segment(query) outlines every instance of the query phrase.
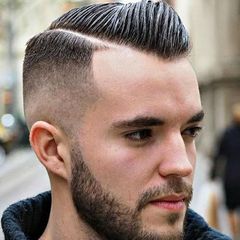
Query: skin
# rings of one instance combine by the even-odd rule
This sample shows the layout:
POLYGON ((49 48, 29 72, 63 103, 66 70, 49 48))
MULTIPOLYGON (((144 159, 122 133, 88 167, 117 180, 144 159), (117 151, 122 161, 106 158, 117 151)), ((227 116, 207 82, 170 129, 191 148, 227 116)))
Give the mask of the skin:
MULTIPOLYGON (((31 143, 38 157, 49 173, 52 191, 52 207, 48 225, 41 239, 103 239, 78 214, 72 200, 71 185, 72 174, 71 155, 71 148, 78 146, 85 164, 98 183, 116 199, 130 209, 136 209, 137 203, 143 194, 151 189, 161 188, 169 183, 169 179, 174 178, 188 185, 192 185, 196 157, 195 138, 201 126, 202 110, 196 76, 188 60, 184 58, 170 61, 160 59, 155 56, 139 52, 127 47, 121 46, 102 51, 95 52, 93 58, 93 68, 94 80, 101 96, 86 112, 80 122, 76 120, 76 129, 74 139, 70 139, 56 126, 40 121, 33 124, 30 136, 31 143)), ((168 189, 164 196, 160 195, 148 199, 139 213, 140 220, 144 230, 152 232, 160 236, 165 233, 174 234, 183 230, 184 219, 187 208, 186 203, 176 210, 165 207, 167 202, 160 199, 170 195, 187 197, 185 192, 173 193, 168 189), (177 219, 170 224, 169 217, 173 213, 177 214, 177 219), (157 200, 153 205, 152 200, 157 200)))

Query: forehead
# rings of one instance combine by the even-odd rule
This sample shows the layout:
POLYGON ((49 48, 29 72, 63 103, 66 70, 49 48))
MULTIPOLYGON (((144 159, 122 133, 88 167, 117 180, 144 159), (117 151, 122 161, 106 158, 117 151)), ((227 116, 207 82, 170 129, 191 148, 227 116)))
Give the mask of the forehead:
POLYGON ((195 74, 190 64, 187 59, 183 58, 172 61, 161 59, 153 55, 137 51, 127 47, 115 47, 107 50, 95 52, 93 58, 93 68, 94 80, 100 92, 101 97, 97 104, 104 104, 112 112, 119 110, 119 114, 141 114, 145 111, 146 113, 151 112, 158 113, 155 111, 170 111, 174 116, 174 110, 187 108, 190 114, 194 113, 201 110, 201 105, 197 82, 195 74))

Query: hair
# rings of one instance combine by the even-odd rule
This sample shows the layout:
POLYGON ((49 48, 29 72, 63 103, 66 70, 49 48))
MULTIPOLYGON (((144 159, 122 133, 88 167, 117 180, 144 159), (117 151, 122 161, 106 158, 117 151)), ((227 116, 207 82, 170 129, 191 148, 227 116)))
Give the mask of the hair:
POLYGON ((118 3, 95 4, 71 10, 54 21, 47 30, 35 36, 28 42, 25 55, 23 71, 24 106, 27 123, 29 127, 37 120, 43 120, 54 123, 64 128, 73 124, 71 121, 73 117, 66 110, 71 109, 76 119, 76 112, 83 114, 91 102, 96 101, 98 94, 97 90, 94 85, 93 76, 91 67, 92 61, 92 57, 95 51, 109 48, 111 44, 124 45, 140 51, 155 55, 163 59, 170 60, 187 56, 190 50, 190 43, 188 34, 179 17, 175 11, 164 1, 155 2, 144 0, 140 2, 124 4, 118 3))

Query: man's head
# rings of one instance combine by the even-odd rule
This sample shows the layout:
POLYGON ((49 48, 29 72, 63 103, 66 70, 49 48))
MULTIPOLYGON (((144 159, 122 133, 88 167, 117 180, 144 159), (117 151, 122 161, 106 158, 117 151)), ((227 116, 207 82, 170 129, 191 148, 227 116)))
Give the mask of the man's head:
POLYGON ((117 3, 94 5, 72 10, 53 22, 48 30, 34 37, 28 44, 24 64, 24 96, 25 112, 28 125, 31 129, 30 140, 37 155, 48 171, 51 181, 53 200, 52 211, 58 211, 59 202, 65 205, 65 217, 68 212, 76 213, 77 219, 88 233, 103 239, 181 239, 186 211, 191 197, 193 172, 195 164, 195 138, 200 128, 200 123, 203 116, 196 77, 186 57, 189 52, 189 39, 185 29, 176 13, 164 2, 143 1, 138 3, 123 4, 117 3))

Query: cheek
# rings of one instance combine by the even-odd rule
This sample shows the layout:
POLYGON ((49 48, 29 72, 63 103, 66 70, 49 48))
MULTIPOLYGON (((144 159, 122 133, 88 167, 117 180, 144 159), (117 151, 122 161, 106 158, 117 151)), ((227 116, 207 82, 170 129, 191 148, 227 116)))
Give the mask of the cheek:
POLYGON ((131 205, 130 201, 131 202, 136 202, 138 194, 141 190, 141 186, 143 186, 144 176, 144 171, 145 169, 142 163, 144 163, 141 154, 136 151, 130 150, 126 148, 119 146, 112 146, 106 145, 104 146, 100 146, 96 149, 91 151, 86 149, 83 153, 84 160, 90 169, 96 180, 100 182, 103 187, 114 194, 124 201, 131 205))
POLYGON ((196 147, 194 142, 186 146, 186 150, 187 152, 188 158, 190 162, 193 167, 193 170, 192 179, 195 171, 196 163, 196 147))

